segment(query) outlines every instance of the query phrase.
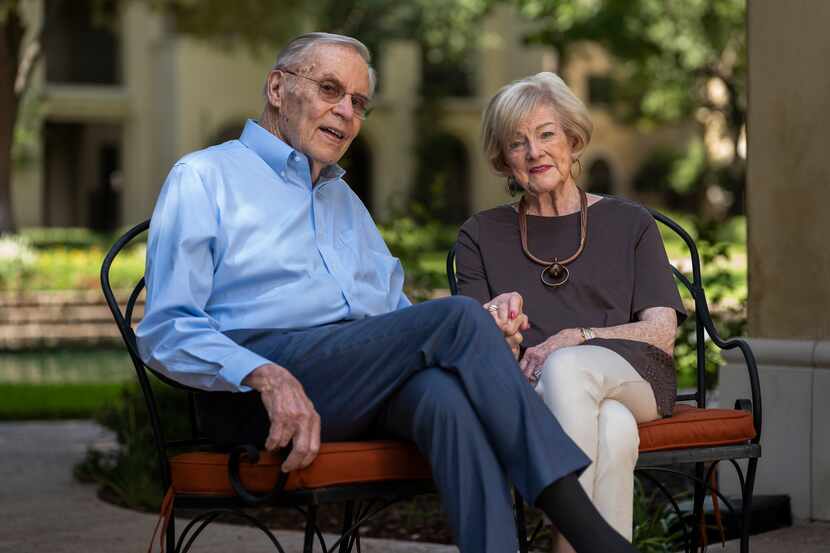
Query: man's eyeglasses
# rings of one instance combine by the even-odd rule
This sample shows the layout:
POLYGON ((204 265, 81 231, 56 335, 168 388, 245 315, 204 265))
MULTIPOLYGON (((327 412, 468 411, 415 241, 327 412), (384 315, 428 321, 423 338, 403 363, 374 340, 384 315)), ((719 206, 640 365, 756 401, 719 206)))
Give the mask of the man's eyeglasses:
POLYGON ((329 103, 336 104, 340 102, 345 95, 349 94, 351 97, 351 103, 354 114, 358 119, 364 120, 368 116, 372 109, 371 100, 363 95, 354 93, 347 93, 342 85, 336 81, 332 80, 324 80, 320 81, 283 68, 279 70, 285 73, 311 81, 317 85, 320 98, 329 103))

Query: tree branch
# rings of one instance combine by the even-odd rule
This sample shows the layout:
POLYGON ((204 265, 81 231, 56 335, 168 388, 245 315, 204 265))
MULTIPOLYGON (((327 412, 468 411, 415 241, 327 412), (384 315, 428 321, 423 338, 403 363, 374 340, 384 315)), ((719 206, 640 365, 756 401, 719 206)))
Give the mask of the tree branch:
POLYGON ((42 25, 34 38, 26 46, 20 60, 14 86, 14 92, 18 99, 21 98, 28 87, 32 77, 33 71, 42 55, 42 41, 44 34, 44 29, 42 25))

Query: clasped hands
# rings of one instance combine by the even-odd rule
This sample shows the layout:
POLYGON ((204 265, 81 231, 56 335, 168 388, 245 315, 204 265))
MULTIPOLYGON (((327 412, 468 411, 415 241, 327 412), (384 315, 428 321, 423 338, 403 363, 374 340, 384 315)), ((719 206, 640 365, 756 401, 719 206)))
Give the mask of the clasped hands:
POLYGON ((527 315, 523 313, 523 297, 515 291, 498 295, 483 305, 491 314, 496 324, 503 333, 508 344, 517 360, 523 338, 521 332, 526 330, 530 327, 527 315))
MULTIPOLYGON (((284 461, 280 470, 287 473, 310 465, 316 457, 320 448, 320 417, 300 382, 285 368, 274 363, 268 363, 258 367, 245 378, 242 383, 258 391, 270 421, 269 432, 265 442, 266 450, 274 452, 293 442, 292 451, 284 461)), ((522 332, 530 328, 528 317, 523 311, 523 297, 516 292, 500 294, 484 305, 504 334, 506 340, 517 359, 523 339, 522 332)), ((550 353, 561 347, 579 344, 582 340, 578 329, 564 329, 537 346, 526 349, 519 365, 525 377, 532 382, 537 379, 536 371, 541 368, 550 353)))
MULTIPOLYGON (((530 328, 528 317, 523 311, 523 298, 518 292, 509 292, 497 296, 484 304, 484 308, 490 311, 497 325, 502 331, 507 342, 517 359, 519 354, 519 347, 524 339, 521 332, 530 328)), ((526 349, 518 364, 523 374, 532 384, 538 380, 542 368, 548 356, 559 348, 581 344, 583 340, 580 330, 575 328, 570 328, 559 331, 540 344, 526 349)))

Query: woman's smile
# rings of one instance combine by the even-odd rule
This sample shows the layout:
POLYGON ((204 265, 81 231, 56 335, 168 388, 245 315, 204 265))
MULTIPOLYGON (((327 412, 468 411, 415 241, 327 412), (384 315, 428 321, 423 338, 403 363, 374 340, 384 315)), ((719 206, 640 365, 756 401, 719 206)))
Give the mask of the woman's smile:
POLYGON ((540 166, 533 167, 529 169, 529 173, 534 174, 542 174, 553 168, 553 165, 538 165, 540 166))

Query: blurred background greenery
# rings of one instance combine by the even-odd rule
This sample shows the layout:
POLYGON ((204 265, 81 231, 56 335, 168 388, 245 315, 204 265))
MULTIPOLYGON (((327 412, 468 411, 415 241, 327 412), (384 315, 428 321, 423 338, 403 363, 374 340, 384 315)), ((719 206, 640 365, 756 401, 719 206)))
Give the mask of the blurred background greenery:
MULTIPOLYGON (((408 293, 418 301, 446 292, 445 257, 461 221, 495 197, 475 191, 476 148, 452 134, 452 104, 468 99, 469 126, 476 127, 482 103, 500 82, 492 82, 488 56, 498 44, 507 44, 508 63, 521 66, 528 58, 560 72, 587 103, 597 126, 592 160, 580 183, 591 191, 626 195, 670 214, 696 238, 703 257, 706 287, 715 319, 727 336, 743 333, 746 319, 746 225, 744 211, 746 76, 745 3, 741 0, 698 0, 686 2, 647 0, 361 0, 282 1, 278 6, 252 0, 229 4, 215 0, 37 0, 33 2, 1 0, 0 28, 19 71, 0 71, 0 113, 0 135, 13 138, 0 146, 0 292, 10 295, 30 291, 96 289, 101 259, 117 233, 135 218, 121 215, 127 191, 119 187, 121 151, 102 150, 103 184, 83 200, 85 216, 72 215, 71 201, 50 217, 48 206, 40 220, 15 216, 31 198, 19 192, 31 165, 45 164, 45 173, 54 173, 49 150, 50 117, 49 94, 59 99, 69 85, 81 84, 86 91, 125 82, 128 67, 117 56, 129 47, 129 19, 137 9, 164 22, 164 34, 255 57, 272 51, 300 29, 318 28, 358 36, 380 59, 401 40, 416 48, 420 73, 413 120, 413 174, 408 192, 393 205, 378 205, 384 196, 369 190, 366 145, 356 144, 352 155, 343 160, 355 188, 375 215, 385 239, 406 268, 408 293), (54 54, 60 45, 95 68, 80 71, 74 58, 54 54), (97 54, 89 48, 110 45, 114 55, 97 54), (612 134, 620 139, 615 143, 603 140, 612 134), (614 161, 628 156, 637 163, 614 161), (661 134, 667 128, 683 132, 661 134)), ((116 288, 128 288, 143 271, 144 246, 140 243, 123 254, 111 275, 116 288)), ((692 385, 694 324, 685 324, 676 345, 682 385, 692 385)), ((5 386, 25 385, 9 367, 33 362, 20 352, 0 351, 0 381, 5 386)), ((673 233, 664 234, 669 257, 681 270, 689 271, 686 249, 673 233)), ((67 367, 90 365, 87 351, 75 355, 58 347, 55 351, 23 352, 27 355, 58 356, 67 367)), ((381 76, 380 103, 397 89, 381 76)), ((715 375, 721 359, 712 351, 709 370, 715 375)), ((57 373, 35 384, 59 383, 57 373)), ((376 126, 385 125, 382 113, 376 126)))
MULTIPOLYGON (((237 136, 245 117, 256 117, 261 100, 256 94, 273 55, 287 38, 316 28, 356 36, 369 46, 381 71, 377 108, 343 162, 350 183, 378 221, 382 235, 406 269, 408 294, 417 302, 446 292, 445 258, 460 225, 471 213, 507 200, 500 181, 487 170, 476 139, 479 115, 487 99, 505 82, 543 69, 558 71, 589 107, 596 129, 579 183, 590 191, 625 195, 670 215, 695 238, 703 259, 705 287, 716 324, 727 337, 745 333, 747 292, 745 195, 746 149, 746 1, 742 0, 283 0, 279 2, 203 0, 0 0, 0 135, 0 311, 0 335, 14 334, 16 301, 30 311, 46 310, 55 294, 97 289, 102 257, 120 231, 147 216, 167 168, 182 153, 237 136), (40 297, 35 307, 18 298, 40 297)), ((58 341, 48 346, 0 348, 0 419, 93 417, 116 432, 121 447, 110 455, 93 451, 78 471, 79 477, 96 480, 126 504, 153 508, 158 501, 148 427, 127 356, 112 343, 69 346, 58 341)), ((671 520, 660 510, 639 508, 637 539, 643 550, 666 551, 671 520)), ((140 242, 123 253, 111 272, 114 288, 128 290, 143 273, 145 248, 140 242)), ((681 328, 675 348, 681 387, 694 387, 694 324, 692 316, 681 328)), ((688 274, 688 250, 675 234, 663 232, 671 263, 688 274)), ((721 360, 714 347, 708 347, 707 370, 715 387, 721 360)), ((174 393, 164 392, 162 409, 175 414, 174 393)))

